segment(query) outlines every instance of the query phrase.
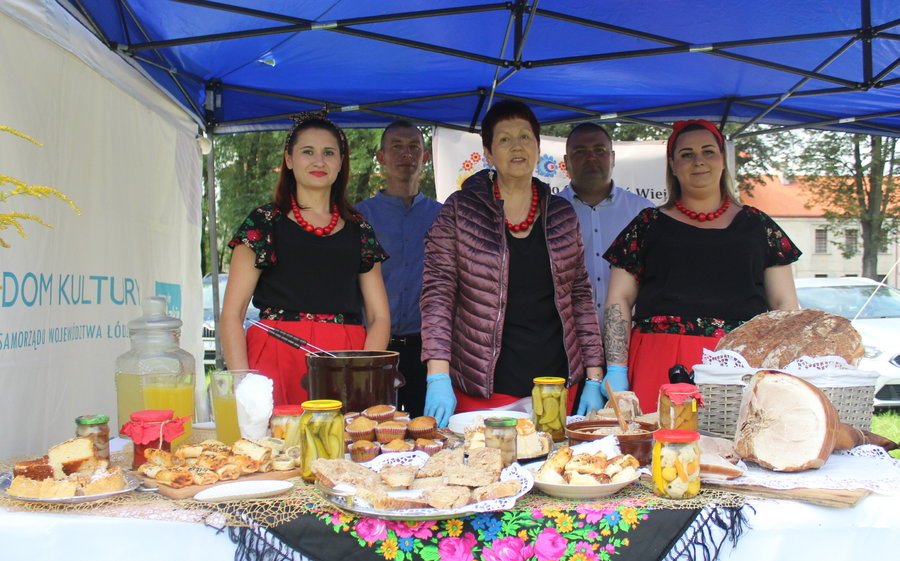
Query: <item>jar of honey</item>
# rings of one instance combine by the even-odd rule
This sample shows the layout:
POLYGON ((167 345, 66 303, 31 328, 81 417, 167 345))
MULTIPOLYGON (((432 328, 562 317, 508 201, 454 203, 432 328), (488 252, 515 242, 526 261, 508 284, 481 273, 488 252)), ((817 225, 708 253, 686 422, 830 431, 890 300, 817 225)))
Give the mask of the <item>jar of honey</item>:
POLYGON ((132 469, 136 469, 146 461, 145 450, 149 448, 155 448, 171 452, 171 442, 183 435, 185 422, 189 421, 190 417, 175 418, 173 410, 144 410, 131 413, 129 422, 122 426, 120 433, 132 439, 134 450, 132 465, 132 469))
POLYGON ((652 451, 651 472, 653 483, 653 492, 659 496, 672 499, 685 499, 695 497, 700 491, 700 462, 699 433, 695 431, 659 429, 654 434, 654 442, 652 451))
POLYGON ((698 427, 698 409, 703 403, 703 398, 696 385, 684 383, 663 384, 659 391, 658 405, 659 425, 661 429, 669 429, 697 431, 698 427))
POLYGON ((533 419, 537 430, 549 433, 555 443, 565 438, 565 429, 567 410, 567 400, 568 394, 565 384, 565 379, 561 377, 538 377, 533 380, 534 386, 532 392, 533 419))
POLYGON ((317 458, 332 459, 342 459, 345 453, 344 420, 341 412, 342 402, 337 400, 322 399, 305 401, 302 405, 303 412, 300 418, 300 432, 302 441, 301 468, 302 477, 309 482, 315 481, 315 476, 312 470, 312 464, 317 458))

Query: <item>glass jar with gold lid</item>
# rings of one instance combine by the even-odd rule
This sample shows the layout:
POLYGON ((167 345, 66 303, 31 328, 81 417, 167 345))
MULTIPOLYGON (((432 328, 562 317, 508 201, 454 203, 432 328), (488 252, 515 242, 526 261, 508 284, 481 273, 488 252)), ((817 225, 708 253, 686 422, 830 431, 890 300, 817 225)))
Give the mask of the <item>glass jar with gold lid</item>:
POLYGON ((303 412, 300 418, 299 425, 302 443, 301 470, 303 478, 307 481, 315 481, 315 476, 312 470, 312 464, 317 458, 332 459, 340 459, 345 456, 344 421, 341 409, 343 405, 341 401, 325 399, 304 401, 302 405, 303 412))
POLYGON ((532 392, 533 419, 537 430, 547 432, 555 442, 565 439, 565 429, 567 410, 568 391, 565 386, 566 379, 559 377, 538 377, 533 380, 534 386, 532 392))

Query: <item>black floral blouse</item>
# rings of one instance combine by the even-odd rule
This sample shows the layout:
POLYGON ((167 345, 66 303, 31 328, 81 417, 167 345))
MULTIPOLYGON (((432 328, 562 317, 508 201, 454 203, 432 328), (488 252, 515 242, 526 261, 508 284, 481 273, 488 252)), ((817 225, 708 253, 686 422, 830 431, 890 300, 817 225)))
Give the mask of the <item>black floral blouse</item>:
MULTIPOLYGON (((228 245, 232 249, 241 244, 247 245, 256 254, 255 263, 257 268, 263 269, 277 265, 277 257, 275 249, 275 223, 283 214, 279 208, 273 203, 268 203, 253 210, 238 228, 228 245)), ((358 224, 361 232, 361 260, 359 273, 365 273, 371 270, 376 262, 382 262, 389 256, 377 240, 374 230, 369 223, 361 219, 358 224)))
POLYGON ((781 228, 767 215, 754 207, 744 206, 728 227, 721 229, 705 229, 681 222, 663 213, 657 208, 645 209, 623 230, 603 256, 612 266, 621 268, 632 274, 639 284, 634 317, 637 327, 643 332, 711 335, 726 332, 768 309, 764 283, 765 268, 794 263, 802 254, 781 228))

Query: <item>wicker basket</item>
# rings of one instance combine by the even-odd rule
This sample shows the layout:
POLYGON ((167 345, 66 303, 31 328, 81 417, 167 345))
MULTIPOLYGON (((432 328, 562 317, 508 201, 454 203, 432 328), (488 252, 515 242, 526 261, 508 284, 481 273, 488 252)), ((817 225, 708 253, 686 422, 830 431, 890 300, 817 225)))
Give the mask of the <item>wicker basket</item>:
MULTIPOLYGON (((734 438, 742 398, 745 385, 733 382, 742 380, 745 384, 756 370, 746 365, 742 358, 729 351, 710 352, 704 351, 704 364, 695 366, 695 375, 702 369, 721 367, 730 368, 730 372, 722 377, 730 383, 708 383, 711 376, 707 375, 698 380, 698 388, 703 396, 704 404, 698 411, 698 429, 705 433, 730 439, 734 438)), ((841 421, 858 429, 871 430, 871 422, 874 410, 875 381, 877 374, 857 370, 844 364, 847 377, 862 381, 858 385, 834 387, 808 380, 824 392, 836 409, 841 421)), ((811 369, 818 362, 828 363, 828 359, 811 359, 805 356, 783 370, 805 379, 803 368, 811 369), (800 367, 801 372, 793 371, 792 366, 800 367)), ((839 368, 840 364, 831 364, 831 368, 839 368)))
MULTIPOLYGON (((701 432, 730 439, 734 438, 744 386, 736 385, 700 384, 698 388, 703 396, 704 404, 698 411, 698 428, 701 432)), ((857 387, 820 387, 835 407, 842 422, 863 430, 871 430, 871 422, 874 410, 875 386, 859 386, 857 387)))

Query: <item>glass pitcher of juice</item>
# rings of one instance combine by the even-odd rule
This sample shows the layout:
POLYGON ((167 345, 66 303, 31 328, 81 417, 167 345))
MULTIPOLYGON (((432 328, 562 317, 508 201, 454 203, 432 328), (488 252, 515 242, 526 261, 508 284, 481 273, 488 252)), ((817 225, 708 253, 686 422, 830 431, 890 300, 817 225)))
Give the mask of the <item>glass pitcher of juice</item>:
MULTIPOLYGON (((131 342, 131 349, 116 359, 116 377, 118 427, 128 421, 134 412, 145 410, 173 410, 176 417, 194 417, 194 389, 195 361, 193 356, 179 347, 181 320, 167 315, 165 297, 149 297, 142 301, 143 315, 129 322, 128 326, 131 342)), ((172 443, 174 449, 191 434, 191 424, 189 420, 185 425, 185 434, 172 443)))

